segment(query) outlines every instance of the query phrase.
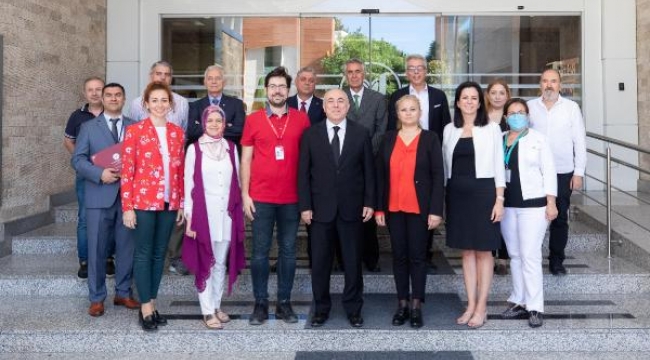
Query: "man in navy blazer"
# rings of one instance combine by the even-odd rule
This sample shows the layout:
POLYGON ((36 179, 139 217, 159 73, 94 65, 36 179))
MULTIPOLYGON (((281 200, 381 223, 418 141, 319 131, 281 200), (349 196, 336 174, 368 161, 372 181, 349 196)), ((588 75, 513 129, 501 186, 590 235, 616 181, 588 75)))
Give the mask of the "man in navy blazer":
POLYGON ((225 113, 226 117, 226 127, 224 133, 225 138, 234 142, 240 151, 240 141, 243 130, 245 118, 245 112, 242 100, 223 94, 225 83, 223 67, 215 64, 207 67, 204 74, 204 85, 207 91, 207 96, 191 103, 189 113, 188 124, 186 132, 186 136, 187 144, 194 143, 203 133, 203 129, 201 123, 201 116, 203 111, 211 104, 220 106, 225 113))
POLYGON ((297 94, 292 96, 287 99, 288 106, 307 113, 310 120, 311 126, 323 120, 325 120, 326 116, 323 106, 323 101, 314 95, 316 84, 316 77, 315 70, 310 67, 304 67, 299 70, 296 76, 295 83, 297 91, 297 94))
POLYGON ((328 319, 331 307, 330 288, 330 277, 336 242, 341 245, 345 280, 342 301, 350 323, 354 328, 363 326, 361 310, 363 304, 362 251, 363 223, 371 221, 375 204, 375 178, 374 159, 370 138, 367 131, 362 125, 346 119, 349 101, 345 92, 339 89, 334 89, 327 92, 324 99, 327 119, 311 127, 304 132, 301 140, 298 177, 299 208, 303 222, 311 225, 312 239, 312 288, 315 307, 311 323, 312 328, 322 326, 328 319))
POLYGON ((132 309, 138 309, 140 305, 131 295, 131 285, 134 245, 130 233, 123 223, 120 195, 119 166, 103 168, 93 164, 92 156, 120 142, 127 127, 135 122, 121 114, 125 101, 124 87, 116 83, 109 83, 102 88, 103 114, 83 124, 76 142, 72 163, 78 175, 85 179, 85 203, 87 215, 88 255, 88 282, 90 305, 88 312, 91 316, 101 316, 104 312, 104 301, 107 295, 105 280, 106 270, 107 245, 114 234, 115 240, 115 290, 114 305, 123 306, 132 309))
POLYGON ((438 136, 441 144, 442 143, 443 129, 451 120, 447 98, 444 92, 426 84, 427 67, 425 57, 417 55, 409 55, 406 59, 406 75, 410 85, 394 92, 391 96, 388 107, 388 130, 392 130, 396 129, 398 119, 395 104, 401 97, 408 94, 415 95, 420 101, 422 111, 420 120, 420 124, 423 129, 435 132, 438 136))

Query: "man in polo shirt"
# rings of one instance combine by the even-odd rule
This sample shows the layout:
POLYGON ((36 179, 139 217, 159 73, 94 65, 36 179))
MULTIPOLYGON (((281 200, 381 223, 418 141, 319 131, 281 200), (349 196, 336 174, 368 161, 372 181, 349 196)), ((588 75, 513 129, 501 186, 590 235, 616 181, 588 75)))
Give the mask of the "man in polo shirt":
MULTIPOLYGON (((82 124, 98 116, 103 112, 102 97, 102 89, 104 85, 104 80, 98 77, 93 76, 86 79, 83 85, 83 94, 87 103, 72 113, 69 118, 66 125, 63 145, 70 154, 74 152, 76 141, 78 135, 82 124)), ((85 179, 77 174, 75 184, 75 189, 78 201, 77 245, 78 258, 80 266, 77 273, 78 277, 82 279, 86 279, 88 275, 88 247, 86 217, 86 212, 84 204, 84 200, 85 192, 84 187, 85 179)), ((106 272, 108 276, 114 275, 114 265, 111 257, 107 258, 106 272)))
POLYGON ((540 81, 541 97, 528 101, 530 116, 531 127, 546 135, 552 149, 557 175, 557 181, 558 187, 556 204, 558 208, 558 217, 551 222, 549 244, 549 269, 554 276, 567 274, 563 264, 568 236, 568 214, 572 190, 582 188, 586 165, 586 135, 584 121, 578 104, 560 95, 561 85, 561 75, 556 69, 547 69, 542 73, 540 81))
POLYGON ((252 238, 251 271, 255 301, 254 311, 249 319, 250 325, 261 325, 268 317, 268 302, 269 254, 271 246, 274 226, 277 226, 278 255, 277 270, 277 303, 275 316, 289 323, 297 323, 297 317, 291 307, 290 298, 293 285, 296 265, 296 239, 300 217, 298 207, 297 174, 300 141, 303 131, 309 127, 310 123, 306 114, 286 105, 291 78, 284 67, 276 67, 265 78, 267 101, 265 108, 249 115, 245 122, 241 143, 242 147, 241 168, 242 196, 245 214, 252 221, 252 238))

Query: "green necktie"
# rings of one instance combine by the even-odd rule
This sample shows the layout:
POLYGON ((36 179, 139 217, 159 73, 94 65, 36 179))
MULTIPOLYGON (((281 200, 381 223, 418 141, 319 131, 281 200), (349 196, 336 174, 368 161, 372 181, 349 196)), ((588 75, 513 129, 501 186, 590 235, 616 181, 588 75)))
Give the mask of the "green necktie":
POLYGON ((359 97, 361 96, 357 95, 353 95, 354 100, 355 110, 358 111, 359 109, 359 97))

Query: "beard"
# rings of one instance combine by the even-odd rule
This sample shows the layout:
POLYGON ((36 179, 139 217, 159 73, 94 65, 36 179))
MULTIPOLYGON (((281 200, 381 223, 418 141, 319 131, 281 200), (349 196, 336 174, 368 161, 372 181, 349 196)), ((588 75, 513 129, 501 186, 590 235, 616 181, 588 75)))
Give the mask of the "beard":
POLYGON ((287 99, 286 97, 285 97, 278 99, 272 97, 268 99, 268 102, 274 107, 281 107, 285 106, 287 99))
POLYGON ((559 97, 559 93, 554 91, 553 89, 545 89, 542 93, 542 98, 544 101, 548 101, 553 102, 557 101, 559 97))

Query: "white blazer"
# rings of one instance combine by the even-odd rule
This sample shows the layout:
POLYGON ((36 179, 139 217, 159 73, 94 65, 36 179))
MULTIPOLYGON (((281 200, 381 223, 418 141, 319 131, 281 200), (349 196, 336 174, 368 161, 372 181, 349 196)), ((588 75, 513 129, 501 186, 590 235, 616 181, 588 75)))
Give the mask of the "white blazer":
POLYGON ((522 196, 524 200, 544 197, 548 195, 557 196, 557 178, 552 151, 545 135, 540 132, 530 128, 528 134, 521 138, 517 144, 518 150, 518 157, 519 175, 521 186, 522 196))
MULTIPOLYGON (((505 172, 502 133, 498 125, 490 121, 488 124, 482 127, 474 126, 472 130, 472 134, 475 153, 475 170, 477 178, 495 178, 495 187, 505 187, 505 172)), ((451 178, 452 170, 453 153, 456 145, 462 133, 462 128, 456 128, 452 122, 446 125, 443 132, 443 142, 442 147, 444 162, 445 180, 451 178)))

